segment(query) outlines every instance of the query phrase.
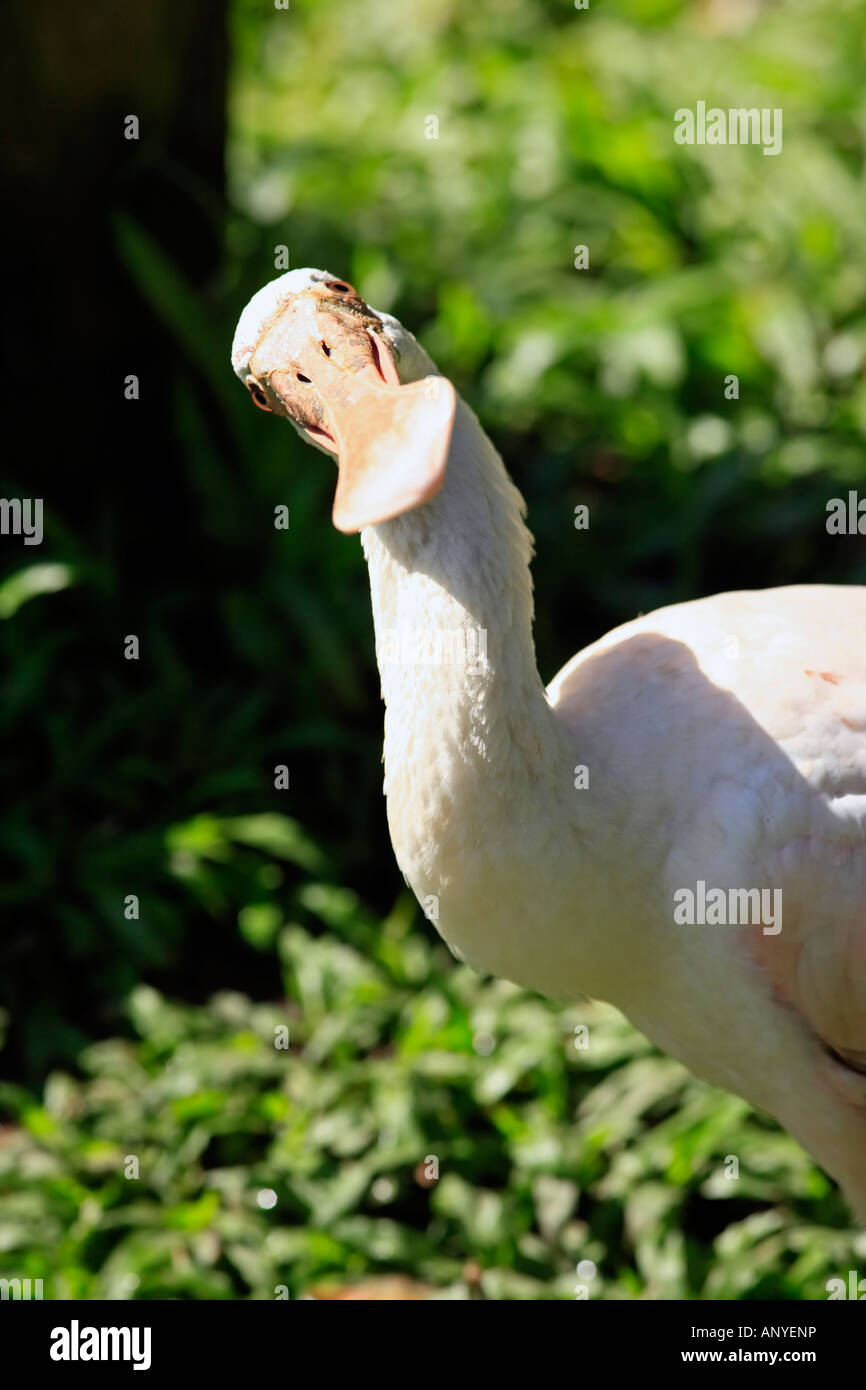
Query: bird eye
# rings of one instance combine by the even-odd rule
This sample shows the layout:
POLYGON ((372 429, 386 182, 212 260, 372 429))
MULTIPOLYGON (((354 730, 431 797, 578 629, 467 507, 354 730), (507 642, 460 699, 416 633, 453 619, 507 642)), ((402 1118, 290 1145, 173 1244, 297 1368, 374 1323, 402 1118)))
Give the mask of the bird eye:
POLYGON ((254 379, 250 377, 247 381, 248 390, 253 400, 257 407, 267 412, 271 412, 272 409, 263 390, 254 379))
POLYGON ((326 282, 326 288, 333 291, 343 293, 355 293, 351 286, 341 281, 334 280, 326 282))

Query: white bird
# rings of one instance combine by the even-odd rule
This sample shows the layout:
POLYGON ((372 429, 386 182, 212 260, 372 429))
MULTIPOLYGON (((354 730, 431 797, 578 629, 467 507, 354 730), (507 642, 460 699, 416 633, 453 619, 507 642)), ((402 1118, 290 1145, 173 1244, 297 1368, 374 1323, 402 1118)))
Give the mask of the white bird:
POLYGON ((360 531, 369 572, 385 717, 384 784, 391 837, 399 868, 450 947, 473 966, 559 999, 588 994, 615 1004, 647 1035, 698 1074, 775 1116, 838 1181, 861 1220, 866 1220, 866 587, 817 586, 728 593, 668 607, 626 623, 576 655, 545 689, 537 671, 532 632, 531 541, 521 497, 477 419, 408 331, 390 316, 370 309, 346 282, 316 270, 296 270, 259 290, 240 317, 231 364, 260 407, 290 418, 304 437, 339 459, 333 521, 344 532, 360 531))

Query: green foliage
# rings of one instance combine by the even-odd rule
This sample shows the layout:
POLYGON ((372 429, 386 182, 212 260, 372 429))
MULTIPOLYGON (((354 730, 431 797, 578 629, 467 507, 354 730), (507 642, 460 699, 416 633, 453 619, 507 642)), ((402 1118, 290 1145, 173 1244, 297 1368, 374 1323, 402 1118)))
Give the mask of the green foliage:
MULTIPOLYGON (((441 1298, 572 1299, 580 1283, 592 1298, 824 1297, 826 1280, 863 1260, 866 1242, 842 1230, 840 1200, 795 1143, 754 1116, 744 1103, 699 1084, 675 1062, 657 1055, 613 1009, 595 1003, 555 1007, 504 983, 478 978, 415 926, 415 905, 402 898, 383 922, 368 914, 351 892, 310 879, 298 893, 288 921, 278 914, 268 949, 281 973, 285 998, 258 1004, 240 993, 221 992, 204 1007, 174 1004, 147 985, 135 987, 125 1005, 133 1036, 90 1044, 79 1056, 81 1075, 50 1074, 41 1102, 17 1085, 0 1089, 14 1125, 0 1145, 0 1180, 8 1191, 0 1221, 0 1271, 43 1280, 48 1298, 273 1298, 281 1285, 295 1298, 323 1284, 399 1270, 427 1282, 441 1298), (575 1267, 587 1259, 596 1270, 579 1278, 575 1267), (730 1154, 739 1156, 739 1175, 730 1176, 730 1154), (274 1045, 287 1028, 289 1047, 274 1045)), ((171 832, 175 853, 210 859, 217 877, 227 881, 242 835, 198 820, 171 832)), ((267 833, 284 849, 294 845, 295 829, 274 821, 267 833)))
POLYGON ((361 550, 329 527, 333 472, 292 434, 250 407, 227 364, 236 315, 287 245, 292 266, 326 266, 411 327, 479 413, 527 498, 536 542, 537 647, 545 679, 582 644, 641 610, 722 589, 805 581, 866 582, 863 541, 826 535, 825 503, 866 478, 866 204, 861 87, 866 15, 860 0, 790 0, 770 5, 687 0, 599 0, 580 12, 565 0, 420 0, 404 21, 385 0, 301 0, 285 12, 235 0, 232 105, 225 266, 203 295, 136 220, 118 208, 116 244, 144 305, 161 326, 174 453, 156 496, 118 467, 99 495, 68 516, 48 498, 40 564, 10 558, 0 585, 2 781, 0 971, 9 1026, 0 1257, 6 1270, 45 1278, 52 1297, 262 1297, 389 1268, 415 1274, 451 1298, 478 1289, 465 1265, 478 1263, 486 1297, 573 1298, 576 1262, 596 1262, 590 1297, 823 1297, 826 1278, 864 1261, 837 1195, 794 1143, 739 1102, 701 1086, 600 1005, 557 1008, 455 966, 402 898, 381 811, 381 713, 361 550), (697 102, 784 108, 784 152, 675 145, 672 112, 697 102), (414 1174, 427 1154, 438 1155, 442 1177, 429 1189, 414 1174), (141 661, 120 657, 127 632, 140 635, 141 661), (273 1049, 273 1026, 288 1022, 292 1049, 273 1049), (274 789, 274 765, 291 765, 291 791, 274 789), (590 1023, 589 1051, 572 1047, 578 1022, 590 1023), (590 530, 573 529, 576 504, 590 506, 590 530), (141 1177, 123 1177, 124 1155, 139 1155, 141 1177), (290 530, 273 529, 277 505, 290 506, 290 530), (127 894, 140 897, 140 920, 123 915, 127 894), (575 246, 587 245, 589 269, 574 269, 575 246), (739 1181, 724 1176, 728 1154, 740 1158, 739 1181), (278 1195, 270 1211, 255 1203, 262 1188, 278 1195))

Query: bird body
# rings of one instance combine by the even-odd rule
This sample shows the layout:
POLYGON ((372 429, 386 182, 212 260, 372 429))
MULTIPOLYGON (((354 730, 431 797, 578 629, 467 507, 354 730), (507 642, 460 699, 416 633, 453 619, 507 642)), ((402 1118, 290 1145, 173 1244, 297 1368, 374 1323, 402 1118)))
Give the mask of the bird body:
POLYGON ((384 782, 390 832, 398 865, 443 938, 469 964, 559 999, 588 994, 615 1003, 653 1040, 710 1082, 731 1089, 777 1117, 839 1181, 862 1219, 866 1212, 866 588, 811 586, 719 595, 659 610, 617 628, 572 658, 546 690, 538 674, 532 635, 531 542, 521 498, 471 409, 457 398, 410 333, 321 272, 297 271, 261 291, 241 318, 233 352, 235 370, 275 413, 287 414, 316 445, 340 456, 339 526, 360 531, 369 570, 378 662, 385 705, 384 782), (326 370, 306 351, 312 322, 328 352, 326 370), (339 373, 371 382, 362 407, 339 373), (360 334, 371 338, 375 380, 360 334))

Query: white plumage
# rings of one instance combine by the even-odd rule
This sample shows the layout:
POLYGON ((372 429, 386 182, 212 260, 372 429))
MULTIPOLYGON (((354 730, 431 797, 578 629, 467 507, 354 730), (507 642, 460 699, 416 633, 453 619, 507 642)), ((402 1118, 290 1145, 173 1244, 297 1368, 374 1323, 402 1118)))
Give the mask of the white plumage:
POLYGON ((414 432, 442 431, 441 442, 389 434, 391 416, 408 383, 436 377, 436 368, 409 333, 324 272, 295 271, 261 290, 241 317, 231 359, 239 377, 318 445, 340 455, 340 488, 354 500, 342 529, 360 528, 369 571, 385 716, 385 788, 391 837, 399 866, 446 941, 473 965, 560 999, 588 993, 616 1004, 650 1037, 700 1075, 775 1115, 839 1181, 861 1218, 866 1218, 866 963, 866 589, 820 586, 725 594, 660 610, 618 628, 573 658, 545 691, 537 670, 532 635, 531 545, 520 496, 471 410, 459 399, 450 419, 414 432), (758 923, 689 925, 677 920, 675 904, 700 885, 731 902, 756 889, 779 906, 780 930, 764 913, 758 923), (355 485, 355 473, 392 469, 395 449, 403 481, 423 472, 424 503, 394 512, 392 482, 377 490, 374 511, 355 485), (388 448, 374 458, 367 438, 380 419, 388 448), (372 382, 369 399, 343 388, 359 374, 372 382))

